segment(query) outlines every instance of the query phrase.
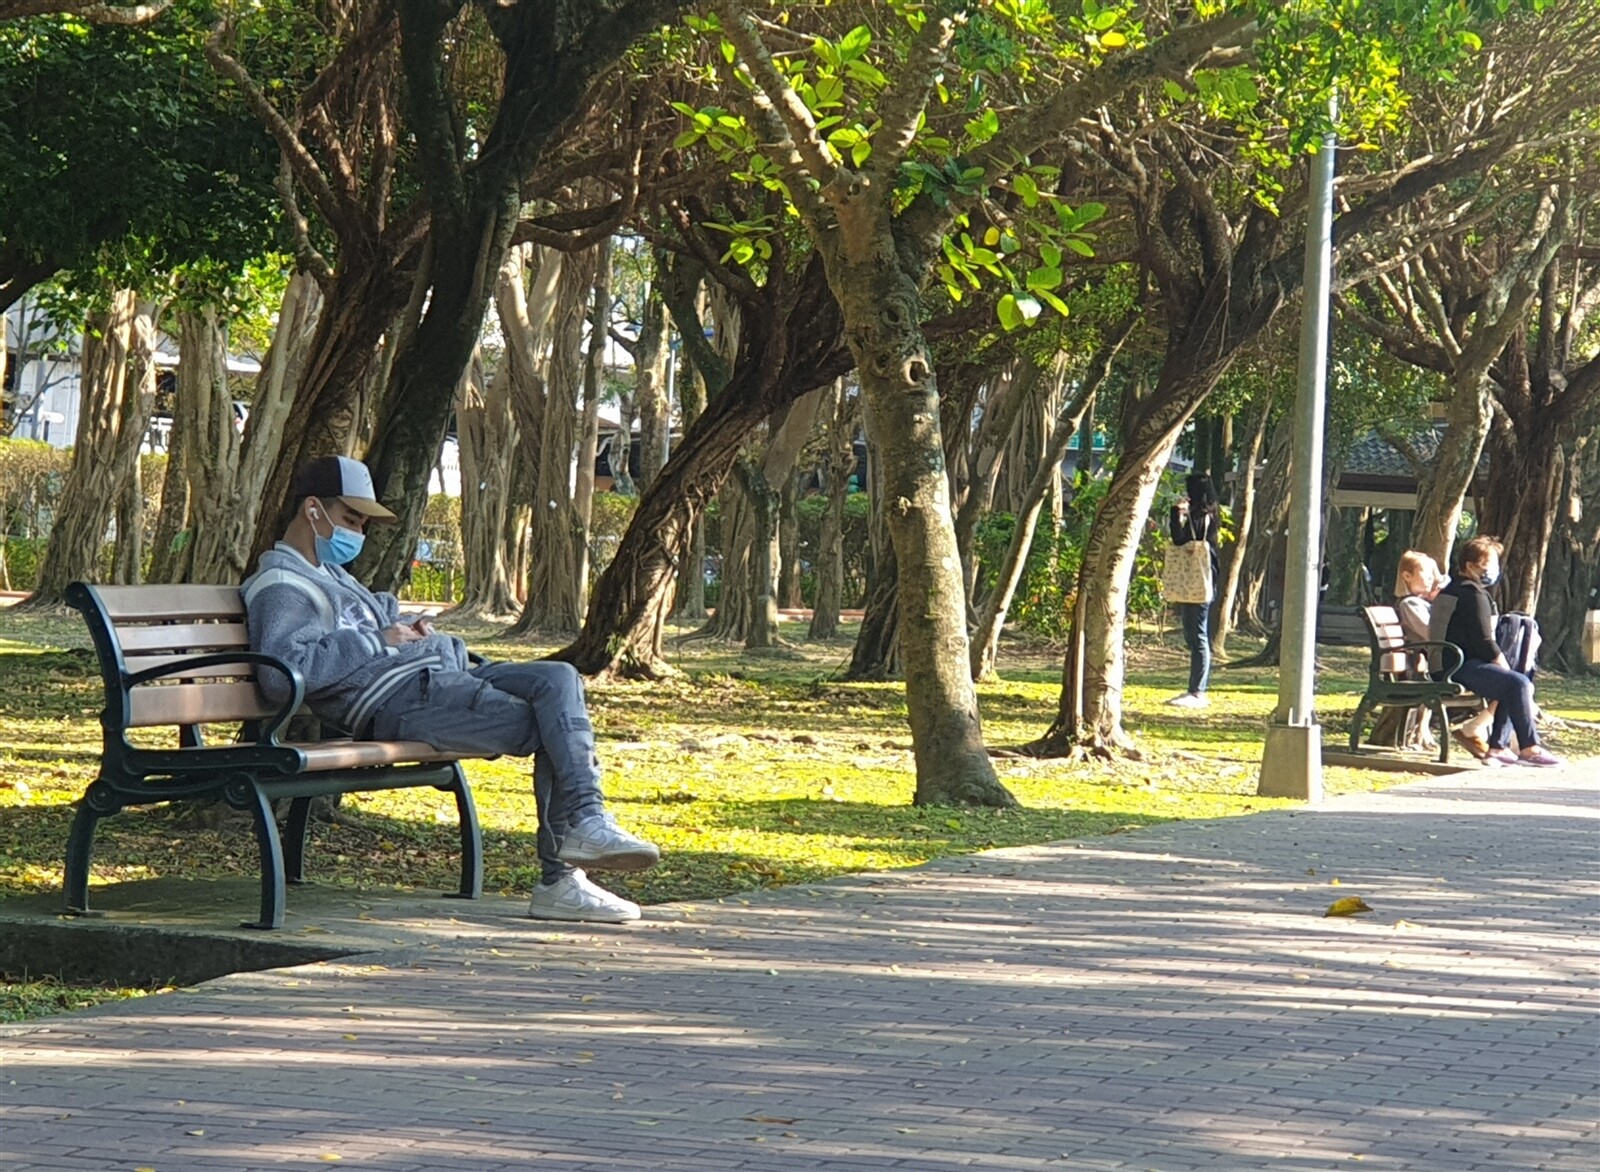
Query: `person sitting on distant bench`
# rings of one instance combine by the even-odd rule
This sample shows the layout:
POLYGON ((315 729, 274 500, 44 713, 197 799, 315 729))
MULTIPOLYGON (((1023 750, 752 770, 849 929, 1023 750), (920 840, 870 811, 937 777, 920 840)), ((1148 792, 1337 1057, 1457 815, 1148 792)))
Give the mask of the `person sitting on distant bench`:
MULTIPOLYGON (((300 471, 294 483, 294 514, 281 542, 261 556, 259 571, 242 585, 252 649, 281 658, 302 674, 311 711, 360 739, 423 742, 444 753, 534 756, 533 784, 538 820, 536 847, 543 875, 530 900, 529 915, 538 919, 614 923, 639 919, 640 908, 589 881, 583 869, 644 870, 659 861, 659 848, 618 827, 604 807, 594 738, 580 675, 569 664, 554 662, 470 664, 461 639, 435 632, 425 619, 401 623, 394 595, 371 592, 342 568, 360 553, 369 521, 394 521, 394 514, 377 502, 369 470, 354 459, 330 456, 313 461, 300 471)), ((288 696, 281 673, 265 672, 262 689, 279 703, 288 696)))
POLYGON ((1510 668, 1496 640, 1494 605, 1487 591, 1499 580, 1503 544, 1495 537, 1477 536, 1464 544, 1459 576, 1441 589, 1433 603, 1430 618, 1431 640, 1450 642, 1459 647, 1466 659, 1453 675, 1455 680, 1494 706, 1484 763, 1553 766, 1561 761, 1540 746, 1535 723, 1532 679, 1510 668), (1510 736, 1515 733, 1519 750, 1510 749, 1510 736))

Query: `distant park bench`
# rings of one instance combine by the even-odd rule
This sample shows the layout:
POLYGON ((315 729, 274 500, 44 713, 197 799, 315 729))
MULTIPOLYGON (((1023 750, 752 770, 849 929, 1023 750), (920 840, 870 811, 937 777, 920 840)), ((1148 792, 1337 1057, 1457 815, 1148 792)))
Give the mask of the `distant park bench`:
POLYGON ((1439 762, 1448 764, 1451 739, 1447 708, 1479 707, 1482 702, 1451 678, 1464 661, 1462 649, 1448 642, 1409 642, 1396 609, 1389 606, 1366 606, 1361 611, 1368 632, 1371 651, 1369 683, 1353 717, 1350 735, 1350 751, 1357 751, 1367 717, 1379 709, 1426 707, 1438 718, 1439 762), (1443 670, 1430 678, 1426 653, 1433 648, 1442 652, 1443 670))
POLYGON ((64 887, 68 913, 86 914, 93 834, 99 820, 132 806, 193 799, 219 799, 252 815, 261 861, 260 917, 250 927, 279 928, 284 920, 285 884, 302 882, 311 802, 317 796, 428 785, 453 794, 458 810, 462 855, 459 898, 477 898, 482 884, 481 833, 470 789, 456 755, 438 752, 424 743, 339 740, 287 744, 278 738, 304 701, 304 683, 297 671, 277 658, 250 650, 244 605, 237 587, 203 585, 95 586, 76 581, 66 590, 66 601, 85 615, 105 683, 101 769, 80 801, 67 846, 64 887), (288 680, 291 694, 281 705, 270 702, 258 687, 257 670, 277 670, 288 680), (130 742, 130 730, 175 726, 176 746, 156 748, 130 742), (238 740, 208 745, 202 725, 243 724, 238 740), (290 800, 285 834, 280 836, 272 802, 290 800))

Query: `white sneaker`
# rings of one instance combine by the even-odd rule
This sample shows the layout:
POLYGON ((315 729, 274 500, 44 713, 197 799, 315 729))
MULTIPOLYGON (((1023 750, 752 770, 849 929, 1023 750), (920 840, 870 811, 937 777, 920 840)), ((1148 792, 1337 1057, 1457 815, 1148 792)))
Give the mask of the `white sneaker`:
POLYGON ((1194 693, 1185 693, 1174 697, 1168 701, 1169 705, 1178 707, 1195 709, 1208 707, 1209 700, 1203 695, 1194 693))
POLYGON ((638 871, 649 869, 659 863, 660 853, 656 846, 620 828, 608 813, 589 817, 568 830, 557 851, 557 858, 564 863, 603 870, 638 871))
POLYGON ((639 920, 641 912, 638 905, 606 891, 589 880, 581 869, 576 869, 552 884, 540 884, 536 886, 530 901, 528 915, 535 919, 598 923, 622 923, 639 920))

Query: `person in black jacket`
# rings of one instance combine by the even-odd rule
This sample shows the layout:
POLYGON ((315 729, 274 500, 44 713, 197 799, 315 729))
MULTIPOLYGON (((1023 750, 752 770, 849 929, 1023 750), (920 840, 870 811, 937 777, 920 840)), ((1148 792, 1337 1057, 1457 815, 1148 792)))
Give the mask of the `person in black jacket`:
POLYGON ((1529 677, 1510 668, 1495 638, 1495 607, 1487 591, 1499 580, 1502 545, 1496 538, 1479 535, 1463 546, 1460 573, 1436 598, 1430 618, 1431 637, 1452 643, 1461 649, 1466 660, 1454 675, 1455 680, 1495 706, 1485 764, 1558 765, 1561 761, 1540 746, 1534 722, 1533 684, 1529 677), (1510 733, 1515 732, 1519 750, 1510 749, 1510 733))
MULTIPOLYGON (((1213 583, 1217 578, 1218 566, 1217 547, 1220 524, 1218 498, 1209 476, 1193 474, 1186 479, 1187 496, 1179 499, 1171 508, 1169 523, 1171 540, 1176 547, 1195 541, 1205 541, 1210 547, 1213 583)), ((1207 706, 1206 693, 1211 665, 1209 634, 1209 603, 1175 603, 1181 621, 1185 642, 1190 654, 1190 668, 1187 691, 1167 702, 1173 706, 1198 708, 1207 706)))

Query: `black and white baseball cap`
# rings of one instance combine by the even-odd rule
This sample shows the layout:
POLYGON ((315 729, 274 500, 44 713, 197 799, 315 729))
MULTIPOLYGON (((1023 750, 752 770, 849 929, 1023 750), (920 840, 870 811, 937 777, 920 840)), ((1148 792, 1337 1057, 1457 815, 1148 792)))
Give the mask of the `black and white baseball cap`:
POLYGON ((326 456, 314 460, 301 468, 295 479, 293 490, 294 498, 316 497, 320 500, 339 498, 356 511, 378 521, 393 521, 398 518, 378 501, 370 471, 362 462, 343 456, 326 456))

